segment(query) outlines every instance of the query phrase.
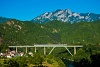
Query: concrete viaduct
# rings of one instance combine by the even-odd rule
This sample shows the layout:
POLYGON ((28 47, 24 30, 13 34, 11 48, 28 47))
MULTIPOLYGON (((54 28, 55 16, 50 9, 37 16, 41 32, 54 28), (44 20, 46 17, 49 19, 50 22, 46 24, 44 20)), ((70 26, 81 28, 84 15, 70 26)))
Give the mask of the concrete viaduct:
POLYGON ((70 47, 74 48, 74 55, 76 54, 76 48, 80 47, 84 47, 81 45, 73 45, 61 44, 48 44, 50 45, 46 44, 36 44, 33 46, 7 46, 10 48, 16 48, 16 53, 18 51, 17 48, 22 48, 22 47, 26 48, 26 54, 27 52, 27 48, 33 48, 31 47, 35 48, 35 53, 37 51, 36 48, 39 47, 44 47, 44 55, 46 55, 46 47, 52 47, 51 51, 48 53, 51 54, 53 50, 57 47, 61 47, 66 49, 72 57, 73 55, 69 50, 68 47, 70 47))

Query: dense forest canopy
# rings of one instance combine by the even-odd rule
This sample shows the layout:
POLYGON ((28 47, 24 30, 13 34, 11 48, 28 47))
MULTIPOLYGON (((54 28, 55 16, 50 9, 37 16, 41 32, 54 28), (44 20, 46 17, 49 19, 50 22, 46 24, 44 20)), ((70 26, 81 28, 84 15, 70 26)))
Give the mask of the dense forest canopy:
POLYGON ((28 21, 24 21, 14 20, 15 19, 8 21, 4 23, 0 24, 0 44, 15 45, 32 45, 36 43, 37 44, 51 44, 56 43, 54 44, 62 43, 66 43, 70 45, 71 44, 100 44, 100 21, 90 22, 82 22, 70 24, 71 23, 65 23, 58 21, 54 21, 43 24, 35 23, 28 21))

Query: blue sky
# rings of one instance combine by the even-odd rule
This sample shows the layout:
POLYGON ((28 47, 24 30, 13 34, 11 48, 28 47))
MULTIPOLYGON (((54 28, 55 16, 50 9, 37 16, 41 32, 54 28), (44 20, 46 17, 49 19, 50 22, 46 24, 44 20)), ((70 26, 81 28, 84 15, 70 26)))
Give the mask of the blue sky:
POLYGON ((30 20, 36 17, 41 14, 46 13, 44 12, 49 12, 59 9, 69 9, 73 12, 82 13, 92 12, 93 13, 100 14, 100 0, 0 0, 0 16, 6 17, 9 18, 13 18, 21 20, 30 20))

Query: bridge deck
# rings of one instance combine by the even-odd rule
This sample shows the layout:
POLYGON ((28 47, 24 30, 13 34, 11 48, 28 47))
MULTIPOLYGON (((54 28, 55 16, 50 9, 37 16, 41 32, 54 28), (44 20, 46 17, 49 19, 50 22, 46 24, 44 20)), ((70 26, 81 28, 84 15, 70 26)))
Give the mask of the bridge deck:
POLYGON ((36 44, 38 45, 30 46, 8 46, 11 47, 84 47, 81 45, 70 45, 64 44, 60 44, 56 45, 58 44, 48 45, 44 45, 46 44, 42 45, 36 44))

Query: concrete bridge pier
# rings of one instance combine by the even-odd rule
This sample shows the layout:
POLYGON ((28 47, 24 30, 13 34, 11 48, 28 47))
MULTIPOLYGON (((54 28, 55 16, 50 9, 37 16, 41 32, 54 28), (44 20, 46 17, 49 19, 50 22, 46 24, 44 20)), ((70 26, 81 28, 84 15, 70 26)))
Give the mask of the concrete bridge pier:
POLYGON ((36 52, 36 46, 35 48, 35 54, 36 52))
POLYGON ((44 47, 44 55, 46 55, 46 47, 44 47))
POLYGON ((16 53, 17 51, 17 46, 16 48, 16 53))
POLYGON ((74 55, 76 55, 76 47, 74 47, 74 55))
POLYGON ((50 55, 52 51, 53 51, 55 47, 53 47, 49 53, 49 55, 50 55))
POLYGON ((71 56, 74 56, 72 54, 67 47, 65 47, 67 51, 68 51, 71 56))
POLYGON ((27 46, 26 48, 26 54, 27 52, 27 46))

